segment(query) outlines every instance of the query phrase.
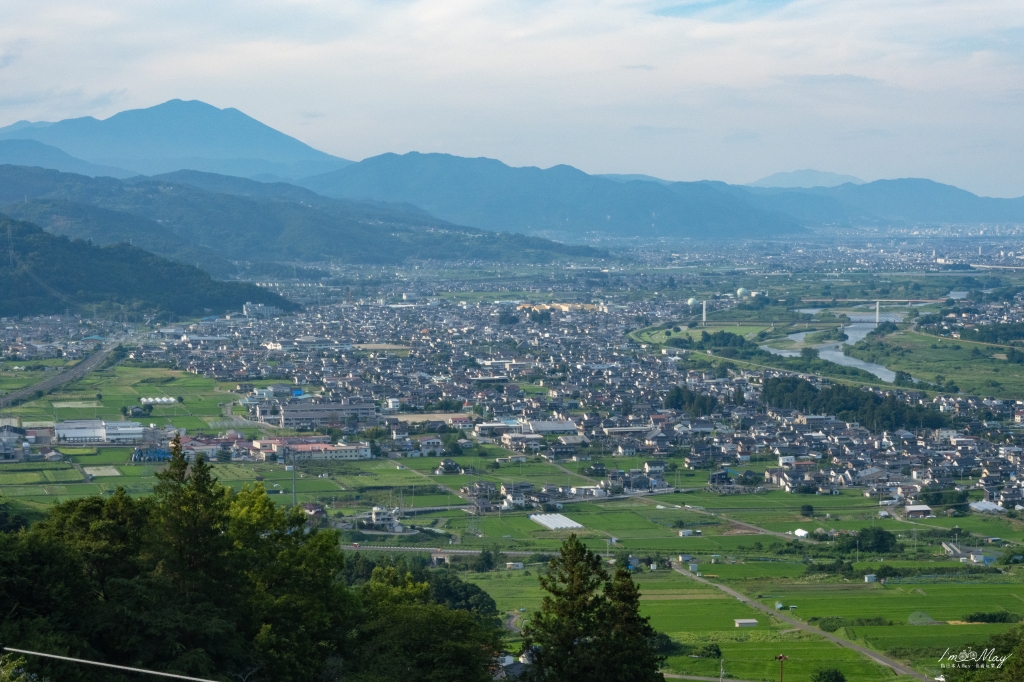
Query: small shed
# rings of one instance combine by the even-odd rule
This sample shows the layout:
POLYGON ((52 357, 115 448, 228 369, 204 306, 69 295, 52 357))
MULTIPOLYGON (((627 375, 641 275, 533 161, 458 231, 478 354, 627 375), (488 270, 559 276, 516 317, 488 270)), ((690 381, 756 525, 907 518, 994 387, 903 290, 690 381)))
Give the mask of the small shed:
POLYGON ((747 619, 739 618, 734 620, 734 624, 736 628, 749 627, 755 627, 758 625, 758 621, 755 619, 747 619))
POLYGON ((873 583, 877 581, 877 578, 875 574, 868 574, 864 575, 864 582, 867 583, 873 583))
POLYGON ((933 513, 931 507, 927 505, 907 505, 905 508, 905 513, 908 518, 924 518, 929 516, 933 513))

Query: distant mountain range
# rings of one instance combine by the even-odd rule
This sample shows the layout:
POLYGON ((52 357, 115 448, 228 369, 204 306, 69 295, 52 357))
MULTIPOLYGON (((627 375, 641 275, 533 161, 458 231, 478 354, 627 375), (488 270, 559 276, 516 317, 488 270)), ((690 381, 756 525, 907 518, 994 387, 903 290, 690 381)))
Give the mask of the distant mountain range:
POLYGON ((545 234, 565 240, 607 235, 620 236, 717 238, 800 235, 807 226, 900 226, 926 224, 1024 223, 1024 198, 1004 199, 980 197, 958 188, 922 179, 882 180, 860 184, 849 182, 832 187, 790 188, 741 186, 715 182, 672 182, 628 176, 592 176, 565 165, 549 169, 513 168, 491 159, 470 159, 440 154, 381 155, 298 183, 326 196, 410 203, 440 218, 489 229, 545 234))
POLYGON ((65 120, 55 123, 22 121, 0 129, 0 140, 33 140, 55 148, 86 162, 147 175, 190 169, 248 177, 261 177, 265 179, 295 179, 342 168, 352 162, 319 151, 232 108, 220 109, 198 101, 172 100, 150 108, 124 111, 104 120, 87 117, 65 120))
POLYGON ((241 273, 245 263, 326 262, 397 264, 409 258, 421 259, 547 262, 560 257, 606 257, 605 251, 586 246, 569 246, 540 238, 490 232, 449 224, 413 207, 391 206, 326 198, 296 186, 190 171, 124 180, 106 177, 94 178, 38 168, 0 165, 0 212, 36 224, 55 234, 89 240, 101 245, 126 242, 168 258, 198 266, 223 278, 241 273))
POLYGON ((498 161, 484 158, 471 159, 442 154, 385 154, 297 183, 327 197, 411 203, 442 219, 486 229, 546 235, 565 240, 599 236, 639 237, 767 237, 801 233, 805 229, 794 218, 738 199, 720 182, 663 183, 652 181, 611 179, 587 174, 564 164, 548 169, 510 167, 498 161))
POLYGON ((216 314, 241 309, 245 302, 265 303, 287 310, 296 309, 295 305, 274 293, 251 284, 214 281, 207 272, 188 265, 172 262, 127 244, 103 247, 46 233, 37 226, 0 216, 0 234, 5 235, 4 266, 0 271, 0 316, 15 316, 87 311, 95 305, 110 311, 111 306, 125 306, 133 315, 148 314, 170 318, 216 314), (8 264, 8 251, 13 265, 8 264))
POLYGON ((762 209, 780 211, 792 216, 805 225, 841 225, 855 227, 860 225, 901 226, 953 224, 1024 224, 1024 197, 1009 199, 980 197, 964 190, 925 179, 908 179, 883 180, 857 185, 848 183, 837 186, 800 189, 760 188, 735 188, 744 198, 762 209))
MULTIPOLYGON (((514 168, 492 159, 416 153, 379 155, 356 163, 322 153, 239 112, 192 101, 173 100, 154 107, 123 112, 104 120, 81 118, 52 123, 23 121, 0 129, 0 162, 122 179, 116 190, 65 178, 20 196, 23 205, 14 211, 51 229, 88 234, 99 243, 131 234, 164 254, 224 271, 232 260, 339 259, 355 262, 394 262, 410 255, 498 258, 507 239, 491 232, 527 234, 573 243, 598 238, 789 238, 819 226, 901 226, 945 224, 1024 223, 1024 199, 992 199, 923 179, 880 180, 866 184, 856 177, 811 170, 778 173, 746 186, 709 181, 673 182, 645 175, 590 175, 569 166, 514 168), (440 247, 444 243, 480 246, 463 253, 440 247), (153 187, 174 186, 164 197, 153 187)), ((513 252, 544 258, 573 253, 572 248, 539 240, 513 252)), ((19 201, 19 196, 0 187, 8 202, 19 201)))
POLYGON ((125 179, 139 174, 128 170, 95 164, 76 158, 57 148, 29 139, 0 139, 0 164, 5 164, 40 167, 91 176, 106 176, 125 179))
POLYGON ((776 173, 753 182, 748 186, 756 187, 797 188, 832 187, 848 183, 857 184, 864 184, 863 180, 853 176, 807 169, 797 171, 776 173))

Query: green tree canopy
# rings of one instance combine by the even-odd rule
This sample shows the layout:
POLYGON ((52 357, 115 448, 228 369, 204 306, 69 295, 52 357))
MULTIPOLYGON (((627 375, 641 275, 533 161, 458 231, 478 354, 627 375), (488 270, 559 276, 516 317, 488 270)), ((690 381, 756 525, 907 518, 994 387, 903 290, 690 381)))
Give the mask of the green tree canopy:
POLYGON ((550 561, 548 572, 539 577, 541 586, 547 593, 540 608, 524 628, 523 650, 534 661, 528 675, 536 682, 609 682, 627 680, 634 682, 664 681, 659 669, 663 659, 655 649, 655 633, 647 619, 639 615, 639 591, 628 570, 620 565, 611 577, 602 566, 600 557, 591 551, 573 533, 562 545, 559 555, 550 561))
MULTIPOLYGON (((211 679, 257 682, 426 680, 489 681, 500 645, 494 602, 442 569, 422 580, 393 564, 356 567, 347 571, 337 532, 308 528, 301 508, 283 509, 270 500, 261 484, 234 492, 219 483, 202 457, 188 463, 177 441, 151 498, 134 499, 121 490, 110 496, 78 499, 56 505, 45 519, 26 531, 0 533, 0 640, 19 648, 211 679), (359 589, 348 579, 368 572, 359 589)), ((27 674, 71 682, 127 682, 130 678, 104 669, 32 657, 24 665, 27 674)))

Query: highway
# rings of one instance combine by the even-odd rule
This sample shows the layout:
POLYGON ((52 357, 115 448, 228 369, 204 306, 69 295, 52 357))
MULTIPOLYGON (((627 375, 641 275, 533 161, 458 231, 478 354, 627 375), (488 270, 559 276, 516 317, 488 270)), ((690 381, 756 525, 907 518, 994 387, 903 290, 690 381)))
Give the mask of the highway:
POLYGON ((15 401, 32 398, 40 391, 44 394, 69 383, 80 379, 101 364, 114 349, 115 345, 109 345, 96 352, 67 370, 36 384, 7 393, 0 397, 0 408, 10 407, 15 401))

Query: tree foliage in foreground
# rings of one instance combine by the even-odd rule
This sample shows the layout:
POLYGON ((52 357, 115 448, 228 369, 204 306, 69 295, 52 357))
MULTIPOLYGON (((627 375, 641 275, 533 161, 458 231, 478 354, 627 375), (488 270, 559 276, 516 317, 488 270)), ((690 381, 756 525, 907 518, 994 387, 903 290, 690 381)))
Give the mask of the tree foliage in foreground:
POLYGON ((523 650, 531 657, 534 663, 528 674, 533 682, 663 682, 665 677, 658 671, 664 659, 656 651, 656 634, 645 617, 639 615, 639 591, 628 570, 619 565, 611 577, 602 566, 600 557, 586 548, 573 533, 563 544, 559 555, 550 561, 548 572, 540 577, 541 586, 547 593, 540 609, 524 628, 523 650))
MULTIPOLYGON (((201 457, 190 465, 175 442, 171 460, 150 498, 132 498, 120 489, 113 496, 77 499, 55 506, 47 518, 29 530, 0 534, 0 640, 13 647, 217 680, 400 682, 489 681, 500 642, 491 603, 453 584, 454 575, 433 585, 393 566, 377 565, 359 590, 348 585, 337 533, 306 528, 302 509, 286 511, 271 502, 261 485, 235 493, 219 483, 201 457), (472 611, 475 602, 489 612, 472 611)), ((135 678, 99 668, 35 658, 26 661, 27 672, 62 682, 120 682, 135 678)))

